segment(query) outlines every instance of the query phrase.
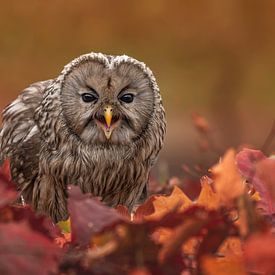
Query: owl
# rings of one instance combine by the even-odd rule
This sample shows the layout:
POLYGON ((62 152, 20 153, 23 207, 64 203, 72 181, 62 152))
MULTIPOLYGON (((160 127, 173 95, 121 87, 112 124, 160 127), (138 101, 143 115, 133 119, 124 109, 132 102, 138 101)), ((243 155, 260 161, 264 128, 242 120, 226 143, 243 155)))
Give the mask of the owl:
POLYGON ((163 144, 166 128, 165 114, 158 86, 152 72, 144 63, 125 55, 119 56, 106 55, 101 53, 88 53, 75 59, 65 66, 61 73, 57 78, 32 84, 21 93, 3 112, 3 120, 0 136, 0 160, 10 159, 12 179, 17 185, 21 195, 25 202, 30 204, 37 212, 49 215, 55 222, 68 219, 67 202, 67 186, 71 184, 79 186, 83 193, 90 193, 94 196, 100 197, 103 202, 112 207, 123 204, 131 211, 146 198, 149 173, 163 144))

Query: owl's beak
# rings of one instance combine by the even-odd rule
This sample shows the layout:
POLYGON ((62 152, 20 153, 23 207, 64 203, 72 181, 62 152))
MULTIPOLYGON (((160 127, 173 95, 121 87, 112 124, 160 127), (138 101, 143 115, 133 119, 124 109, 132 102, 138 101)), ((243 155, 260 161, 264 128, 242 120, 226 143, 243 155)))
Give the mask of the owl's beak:
POLYGON ((121 120, 120 116, 118 114, 114 114, 113 111, 113 107, 110 105, 106 105, 103 109, 103 116, 101 115, 95 119, 96 122, 99 127, 103 130, 105 137, 109 140, 111 137, 113 130, 118 127, 119 124, 121 120))
POLYGON ((108 126, 102 130, 104 130, 104 133, 107 139, 110 139, 112 132, 112 130, 110 126, 111 126, 113 112, 112 114, 112 107, 110 106, 106 106, 104 109, 104 117, 106 122, 106 126, 108 126))
POLYGON ((104 116, 106 123, 107 127, 110 128, 112 119, 112 111, 113 111, 111 106, 106 106, 104 109, 104 116))

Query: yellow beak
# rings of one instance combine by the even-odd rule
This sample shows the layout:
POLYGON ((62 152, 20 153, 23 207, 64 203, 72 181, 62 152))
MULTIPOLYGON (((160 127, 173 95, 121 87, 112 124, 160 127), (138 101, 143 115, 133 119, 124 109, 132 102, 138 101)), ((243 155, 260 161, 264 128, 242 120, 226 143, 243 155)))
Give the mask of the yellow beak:
POLYGON ((112 119, 112 107, 110 106, 106 106, 104 109, 104 117, 108 128, 110 128, 112 119))

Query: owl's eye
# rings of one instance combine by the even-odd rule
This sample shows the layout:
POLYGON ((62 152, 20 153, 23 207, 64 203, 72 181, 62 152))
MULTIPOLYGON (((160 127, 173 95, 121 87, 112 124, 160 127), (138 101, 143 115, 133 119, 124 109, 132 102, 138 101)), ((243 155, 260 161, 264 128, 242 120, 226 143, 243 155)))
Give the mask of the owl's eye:
POLYGON ((82 100, 87 103, 93 102, 97 100, 99 100, 97 99, 99 98, 94 95, 90 93, 85 93, 80 96, 82 96, 82 100))
POLYGON ((130 93, 126 94, 125 94, 120 97, 119 96, 119 100, 125 102, 125 103, 129 103, 133 102, 134 98, 134 95, 130 93))

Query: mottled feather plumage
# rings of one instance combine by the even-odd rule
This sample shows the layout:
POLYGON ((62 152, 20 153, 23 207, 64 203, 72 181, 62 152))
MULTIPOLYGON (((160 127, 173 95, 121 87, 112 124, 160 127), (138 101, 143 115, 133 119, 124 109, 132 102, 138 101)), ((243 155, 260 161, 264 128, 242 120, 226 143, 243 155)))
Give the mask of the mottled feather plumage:
POLYGON ((96 196, 100 196, 105 203, 111 206, 122 204, 132 209, 137 204, 146 197, 146 186, 151 168, 155 161, 162 146, 166 128, 165 115, 158 87, 152 72, 145 64, 127 56, 108 56, 103 54, 91 53, 77 58, 64 67, 60 75, 55 79, 36 83, 25 89, 19 97, 3 111, 3 124, 0 136, 0 159, 10 158, 12 176, 25 200, 32 205, 37 211, 48 214, 56 221, 66 219, 68 215, 66 203, 67 195, 67 184, 77 184, 85 193, 91 193, 96 196), (118 126, 115 124, 110 140, 106 140, 104 133, 99 126, 103 108, 107 104, 113 107, 113 115, 118 117, 118 126), (81 96, 89 90, 91 86, 98 94, 98 99, 95 103, 87 104, 81 100, 81 96), (119 100, 119 95, 127 90, 136 96, 134 102, 126 105, 119 100))

